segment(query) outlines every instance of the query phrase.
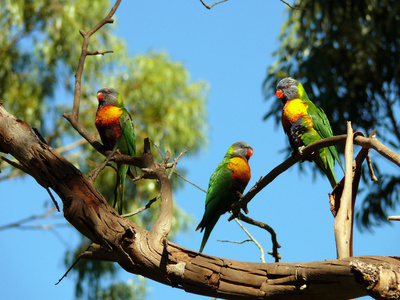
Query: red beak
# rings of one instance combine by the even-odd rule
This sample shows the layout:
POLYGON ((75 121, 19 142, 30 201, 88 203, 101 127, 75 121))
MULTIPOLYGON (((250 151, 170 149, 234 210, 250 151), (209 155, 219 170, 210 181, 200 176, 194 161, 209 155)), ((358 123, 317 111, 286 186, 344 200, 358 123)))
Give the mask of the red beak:
POLYGON ((277 90, 276 92, 276 96, 280 99, 282 99, 284 96, 284 94, 282 90, 277 90))
POLYGON ((246 158, 250 158, 253 154, 253 150, 252 149, 248 149, 246 154, 246 158))
POLYGON ((103 94, 99 92, 98 94, 97 92, 97 99, 100 101, 102 101, 104 96, 103 94))

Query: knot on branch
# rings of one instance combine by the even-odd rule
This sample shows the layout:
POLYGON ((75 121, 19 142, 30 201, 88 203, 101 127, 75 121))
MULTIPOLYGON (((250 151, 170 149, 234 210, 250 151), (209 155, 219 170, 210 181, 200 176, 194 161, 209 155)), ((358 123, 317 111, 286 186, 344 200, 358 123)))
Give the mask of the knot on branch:
POLYGON ((373 264, 359 261, 355 260, 350 262, 350 266, 355 275, 355 280, 360 283, 365 285, 366 289, 371 292, 373 297, 377 299, 379 298, 386 299, 400 299, 400 268, 396 266, 387 263, 373 264))

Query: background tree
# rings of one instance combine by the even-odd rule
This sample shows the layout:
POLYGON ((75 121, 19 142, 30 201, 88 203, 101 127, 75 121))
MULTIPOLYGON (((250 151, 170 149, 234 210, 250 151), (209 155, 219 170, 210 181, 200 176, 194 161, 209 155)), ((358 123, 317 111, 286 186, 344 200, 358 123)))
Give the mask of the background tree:
MULTIPOLYGON (((5 99, 5 105, 17 115, 41 131, 52 147, 65 146, 59 150, 69 151, 67 157, 88 175, 103 158, 78 135, 60 115, 68 110, 64 99, 72 99, 74 74, 81 49, 79 30, 95 24, 111 4, 106 0, 93 3, 78 1, 6 1, 1 5, 0 24, 3 30, 0 36, 0 99, 5 99), (66 94, 60 99, 60 88, 66 94)), ((81 114, 81 121, 88 130, 95 133, 94 118, 97 107, 96 92, 101 86, 114 86, 123 96, 134 121, 137 139, 137 153, 143 153, 143 138, 150 136, 154 144, 164 151, 170 151, 172 156, 177 156, 185 147, 191 156, 206 145, 206 115, 205 111, 207 84, 203 81, 191 82, 189 74, 182 63, 172 61, 166 53, 151 52, 145 55, 129 57, 123 40, 115 36, 111 27, 107 26, 91 40, 91 47, 98 49, 112 48, 115 54, 108 54, 88 60, 85 69, 81 114)), ((144 279, 133 279, 127 286, 118 280, 118 269, 112 262, 81 261, 72 272, 76 274, 76 297, 88 299, 143 297, 145 290, 144 279)), ((141 181, 127 186, 124 212, 131 212, 144 205, 159 194, 158 186, 148 181, 141 181)), ((115 172, 109 167, 96 181, 97 188, 112 202, 114 198, 115 172)), ((176 205, 171 236, 183 231, 194 225, 192 217, 176 205)), ((137 215, 131 218, 145 228, 154 221, 159 204, 155 203, 146 213, 137 215)), ((73 251, 67 251, 65 259, 67 269, 88 245, 88 240, 82 237, 82 243, 73 251)), ((25 174, 7 167, 2 169, 1 181, 25 174)), ((181 185, 174 176, 173 183, 175 191, 181 185)))
MULTIPOLYGON (((369 0, 359 1, 325 1, 303 0, 296 2, 296 6, 305 10, 289 10, 289 16, 281 28, 279 49, 274 53, 277 59, 274 65, 268 68, 268 74, 263 85, 265 98, 272 103, 264 119, 275 118, 276 123, 280 122, 281 105, 274 95, 276 83, 283 77, 291 76, 302 83, 311 99, 323 108, 330 120, 334 134, 345 133, 346 120, 351 120, 355 130, 360 130, 368 134, 375 128, 380 139, 395 149, 400 150, 399 112, 400 104, 400 69, 398 65, 400 57, 400 3, 394 0, 380 1, 369 0)), ((379 182, 371 182, 369 175, 363 177, 366 188, 362 205, 357 214, 358 224, 365 228, 380 224, 385 221, 388 213, 398 206, 400 176, 396 173, 392 173, 385 168, 373 163, 379 182)))

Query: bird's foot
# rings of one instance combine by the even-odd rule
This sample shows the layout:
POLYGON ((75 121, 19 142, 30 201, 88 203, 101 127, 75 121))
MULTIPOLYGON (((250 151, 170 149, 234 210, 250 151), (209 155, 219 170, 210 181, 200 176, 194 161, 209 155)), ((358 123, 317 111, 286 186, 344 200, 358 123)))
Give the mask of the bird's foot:
MULTIPOLYGON (((292 154, 292 156, 294 156, 298 154, 302 155, 301 156, 305 155, 304 154, 303 150, 307 147, 305 146, 301 146, 299 147, 298 147, 297 151, 293 151, 292 154)), ((311 157, 313 156, 315 152, 311 153, 309 157, 302 157, 301 161, 303 163, 305 161, 312 161, 312 158, 311 157)))
POLYGON ((298 153, 303 156, 303 151, 305 147, 306 146, 301 146, 299 147, 298 148, 298 153))

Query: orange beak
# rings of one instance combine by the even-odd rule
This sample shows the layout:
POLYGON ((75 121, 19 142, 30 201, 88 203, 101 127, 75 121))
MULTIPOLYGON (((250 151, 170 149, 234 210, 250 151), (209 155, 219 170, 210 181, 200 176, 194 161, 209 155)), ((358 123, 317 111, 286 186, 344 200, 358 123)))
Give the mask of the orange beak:
POLYGON ((246 155, 247 158, 250 158, 253 154, 253 150, 252 149, 248 149, 246 155))
POLYGON ((284 94, 282 90, 277 90, 276 92, 276 96, 280 99, 282 99, 284 96, 284 94))
POLYGON ((104 96, 103 94, 99 92, 98 94, 97 92, 97 99, 100 101, 102 101, 104 96))

